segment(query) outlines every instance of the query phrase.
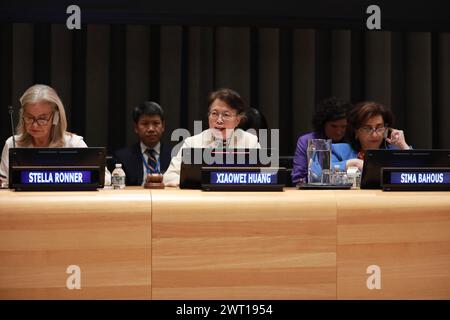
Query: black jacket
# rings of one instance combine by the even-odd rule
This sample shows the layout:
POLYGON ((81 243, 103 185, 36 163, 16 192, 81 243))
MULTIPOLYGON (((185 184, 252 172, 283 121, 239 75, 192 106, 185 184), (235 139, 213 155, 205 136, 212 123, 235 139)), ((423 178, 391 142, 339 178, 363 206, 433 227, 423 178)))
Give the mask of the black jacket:
MULTIPOLYGON (((113 155, 113 163, 121 163, 126 175, 126 185, 130 186, 137 185, 142 185, 143 169, 142 157, 141 152, 140 143, 136 143, 135 145, 115 151, 113 155)), ((167 169, 170 163, 171 159, 171 147, 161 142, 160 155, 159 161, 161 173, 164 173, 167 169)))

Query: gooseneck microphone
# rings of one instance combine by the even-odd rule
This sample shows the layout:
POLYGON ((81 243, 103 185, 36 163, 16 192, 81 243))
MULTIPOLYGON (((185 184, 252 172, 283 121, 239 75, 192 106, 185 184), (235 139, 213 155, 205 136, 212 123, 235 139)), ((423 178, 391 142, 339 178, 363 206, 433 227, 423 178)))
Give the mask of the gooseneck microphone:
POLYGON ((13 148, 17 147, 15 145, 15 132, 14 127, 13 116, 14 110, 12 106, 8 106, 10 116, 11 126, 13 142, 13 148))

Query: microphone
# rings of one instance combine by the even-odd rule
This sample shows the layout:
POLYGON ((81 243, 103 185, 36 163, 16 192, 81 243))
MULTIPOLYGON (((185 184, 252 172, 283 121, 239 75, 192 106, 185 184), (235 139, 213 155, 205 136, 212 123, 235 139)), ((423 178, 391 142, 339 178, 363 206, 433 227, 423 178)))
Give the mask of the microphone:
POLYGON ((13 142, 13 148, 15 148, 16 147, 15 142, 15 133, 13 120, 13 116, 14 110, 12 106, 8 106, 10 116, 11 126, 13 142))

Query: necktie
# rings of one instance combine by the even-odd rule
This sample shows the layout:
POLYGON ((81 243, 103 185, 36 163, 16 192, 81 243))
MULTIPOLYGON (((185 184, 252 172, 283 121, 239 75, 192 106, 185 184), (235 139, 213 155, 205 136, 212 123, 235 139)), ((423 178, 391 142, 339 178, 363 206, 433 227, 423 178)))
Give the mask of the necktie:
POLYGON ((150 169, 151 173, 158 173, 158 162, 156 158, 156 151, 153 149, 148 149, 145 151, 148 156, 148 160, 147 163, 150 169))

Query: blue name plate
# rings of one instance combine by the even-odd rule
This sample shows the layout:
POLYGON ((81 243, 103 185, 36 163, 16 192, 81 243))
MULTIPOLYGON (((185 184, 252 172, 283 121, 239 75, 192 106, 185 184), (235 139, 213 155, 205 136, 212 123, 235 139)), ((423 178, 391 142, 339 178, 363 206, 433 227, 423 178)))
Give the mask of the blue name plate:
POLYGON ((251 172, 233 171, 210 171, 210 184, 226 184, 241 185, 254 184, 263 185, 278 184, 278 177, 277 173, 269 172, 263 172, 255 171, 251 172))
POLYGON ((442 184, 440 185, 450 184, 450 172, 429 171, 427 172, 390 172, 390 184, 442 184))
POLYGON ((399 168, 391 167, 382 168, 382 189, 385 191, 450 191, 450 167, 406 167, 399 168))
POLYGON ((21 182, 23 184, 87 184, 91 184, 91 171, 81 171, 77 170, 63 171, 57 171, 35 170, 25 170, 20 172, 21 182))

